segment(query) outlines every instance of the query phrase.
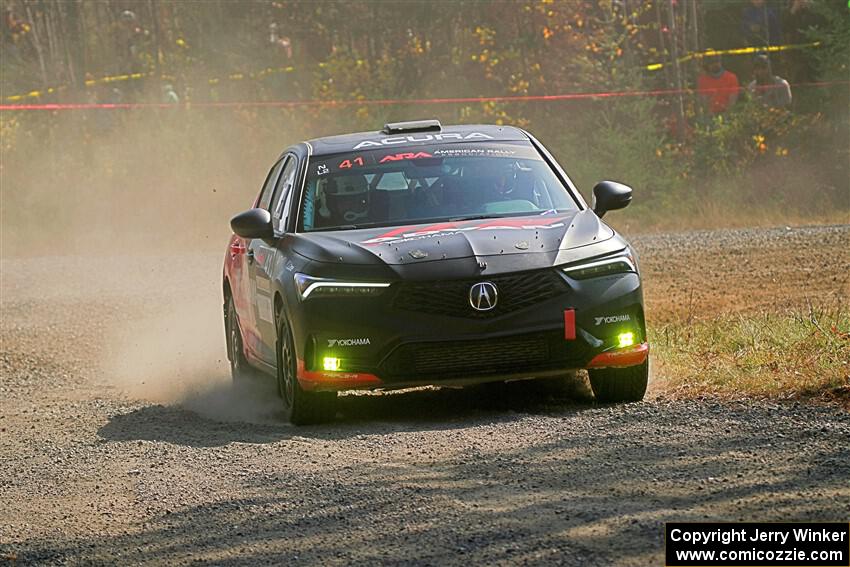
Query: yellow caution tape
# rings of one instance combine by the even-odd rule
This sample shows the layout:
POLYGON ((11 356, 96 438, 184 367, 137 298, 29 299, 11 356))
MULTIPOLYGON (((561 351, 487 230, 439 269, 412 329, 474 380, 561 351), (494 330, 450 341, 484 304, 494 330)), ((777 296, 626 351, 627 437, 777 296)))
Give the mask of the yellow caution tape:
MULTIPOLYGON (((695 59, 720 55, 737 55, 778 52, 782 51, 815 47, 819 47, 822 42, 816 41, 811 43, 776 46, 749 47, 720 50, 710 50, 686 54, 678 59, 679 64, 695 59)), ((90 87, 100 84, 107 84, 142 79, 155 76, 153 72, 146 73, 134 73, 108 76, 97 79, 90 79, 85 81, 85 86, 90 87)), ((242 80, 246 78, 255 79, 278 73, 291 73, 297 69, 292 66, 274 68, 267 68, 254 73, 236 73, 226 76, 228 80, 242 80)), ((5 97, 5 101, 14 102, 38 97, 65 89, 67 85, 56 87, 51 87, 41 91, 35 90, 25 94, 15 95, 5 97)), ((669 63, 653 63, 643 67, 649 71, 657 71, 669 63)), ((216 85, 221 82, 221 78, 211 78, 207 81, 209 85, 216 85)), ((174 76, 162 75, 161 79, 174 80, 174 76)), ((317 67, 324 68, 328 65, 321 61, 317 67)))
MULTIPOLYGON (((142 79, 155 76, 153 72, 146 73, 136 73, 108 76, 97 79, 89 79, 84 82, 86 87, 92 87, 101 84, 107 84, 142 79)), ((227 76, 226 79, 231 80, 242 80, 246 78, 261 78, 271 74, 282 73, 289 73, 294 72, 296 68, 291 66, 276 68, 267 68, 255 73, 235 73, 227 76)), ((66 89, 68 85, 60 85, 62 86, 48 88, 42 91, 35 90, 24 94, 8 96, 3 99, 10 102, 20 101, 31 98, 39 98, 44 95, 66 89)), ((215 85, 221 83, 221 78, 212 78, 208 80, 208 85, 215 85)), ((174 80, 174 77, 170 75, 163 75, 159 78, 166 80, 174 80)), ((318 65, 322 67, 323 63, 318 65)))
MULTIPOLYGON (((817 41, 809 43, 774 46, 746 47, 721 50, 708 49, 702 52, 697 52, 686 54, 678 59, 679 64, 695 59, 700 59, 720 55, 741 55, 779 52, 783 51, 816 47, 820 46, 822 42, 817 41)), ((645 66, 645 70, 654 71, 662 68, 667 64, 663 63, 654 63, 645 66)))

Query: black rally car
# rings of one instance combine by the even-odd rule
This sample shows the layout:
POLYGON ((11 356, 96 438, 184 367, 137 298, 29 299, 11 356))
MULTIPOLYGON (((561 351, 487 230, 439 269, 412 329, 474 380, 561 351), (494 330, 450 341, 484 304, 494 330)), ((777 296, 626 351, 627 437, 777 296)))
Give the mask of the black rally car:
POLYGON ((643 398, 648 378, 647 345, 640 278, 635 254, 627 242, 599 219, 606 211, 624 207, 631 201, 631 188, 605 180, 594 187, 594 208, 588 207, 562 168, 539 142, 522 129, 489 125, 443 126, 435 120, 387 124, 382 131, 327 137, 288 147, 271 169, 253 207, 230 220, 233 232, 225 258, 223 285, 228 354, 235 380, 258 370, 276 377, 287 418, 298 424, 322 419, 337 391, 351 389, 387 389, 422 385, 462 385, 492 381, 563 376, 573 369, 588 368, 594 395, 602 402, 636 401, 643 398))

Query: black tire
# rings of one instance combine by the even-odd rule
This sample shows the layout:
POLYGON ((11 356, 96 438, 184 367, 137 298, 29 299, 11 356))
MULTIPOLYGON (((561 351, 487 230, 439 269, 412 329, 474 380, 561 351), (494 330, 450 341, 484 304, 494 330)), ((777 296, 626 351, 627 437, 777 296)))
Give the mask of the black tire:
POLYGON ((277 318, 277 374, 278 392, 283 401, 284 418, 294 425, 301 425, 321 423, 331 420, 334 415, 334 401, 336 397, 336 392, 306 392, 300 386, 297 379, 297 361, 293 335, 284 315, 280 313, 277 318))
POLYGON ((642 400, 645 394, 648 382, 648 361, 636 366, 622 368, 588 369, 590 383, 596 400, 601 403, 613 403, 636 402, 642 400))
POLYGON ((225 310, 225 325, 227 345, 227 353, 230 365, 232 379, 234 383, 241 383, 254 378, 256 374, 253 368, 249 366, 244 354, 242 337, 235 308, 232 297, 228 297, 225 310))

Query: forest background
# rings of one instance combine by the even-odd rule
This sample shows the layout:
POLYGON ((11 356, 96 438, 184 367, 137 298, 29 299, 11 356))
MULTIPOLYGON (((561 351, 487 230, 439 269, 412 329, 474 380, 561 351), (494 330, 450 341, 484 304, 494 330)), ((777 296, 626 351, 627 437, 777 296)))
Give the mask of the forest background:
POLYGON ((0 188, 3 255, 67 252, 108 253, 116 245, 143 249, 187 238, 191 249, 221 249, 229 231, 227 220, 249 204, 278 154, 290 143, 324 135, 379 128, 387 121, 437 117, 444 123, 500 123, 526 127, 551 149, 588 199, 594 182, 614 178, 635 187, 635 205, 609 219, 619 228, 642 231, 734 226, 849 222, 850 202, 850 7, 842 1, 617 0, 594 2, 419 2, 349 1, 345 2, 113 0, 4 0, 0 87, 0 188), (737 103, 721 114, 707 113, 695 88, 705 51, 721 50, 725 67, 737 75, 743 91, 737 103), (773 73, 790 81, 794 100, 789 108, 770 108, 746 93, 755 50, 768 51, 773 73), (764 16, 763 34, 746 26, 753 9, 764 16))

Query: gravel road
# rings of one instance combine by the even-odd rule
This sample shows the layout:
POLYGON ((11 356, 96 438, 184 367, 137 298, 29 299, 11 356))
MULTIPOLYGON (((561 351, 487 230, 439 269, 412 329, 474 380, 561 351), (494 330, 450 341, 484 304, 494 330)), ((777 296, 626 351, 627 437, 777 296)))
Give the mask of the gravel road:
MULTIPOLYGON (((598 408, 583 397, 581 383, 572 398, 553 398, 515 386, 500 398, 477 390, 426 390, 380 395, 353 395, 342 398, 334 424, 297 428, 280 423, 273 387, 263 382, 232 391, 225 366, 219 295, 220 255, 181 256, 4 258, 2 262, 0 341, 0 557, 16 564, 277 564, 294 560, 307 564, 489 564, 662 565, 663 522, 681 520, 850 520, 850 415, 838 408, 740 401, 650 399, 640 404, 598 408)), ((679 233, 634 238, 642 258, 650 322, 846 297, 850 226, 679 233)))

